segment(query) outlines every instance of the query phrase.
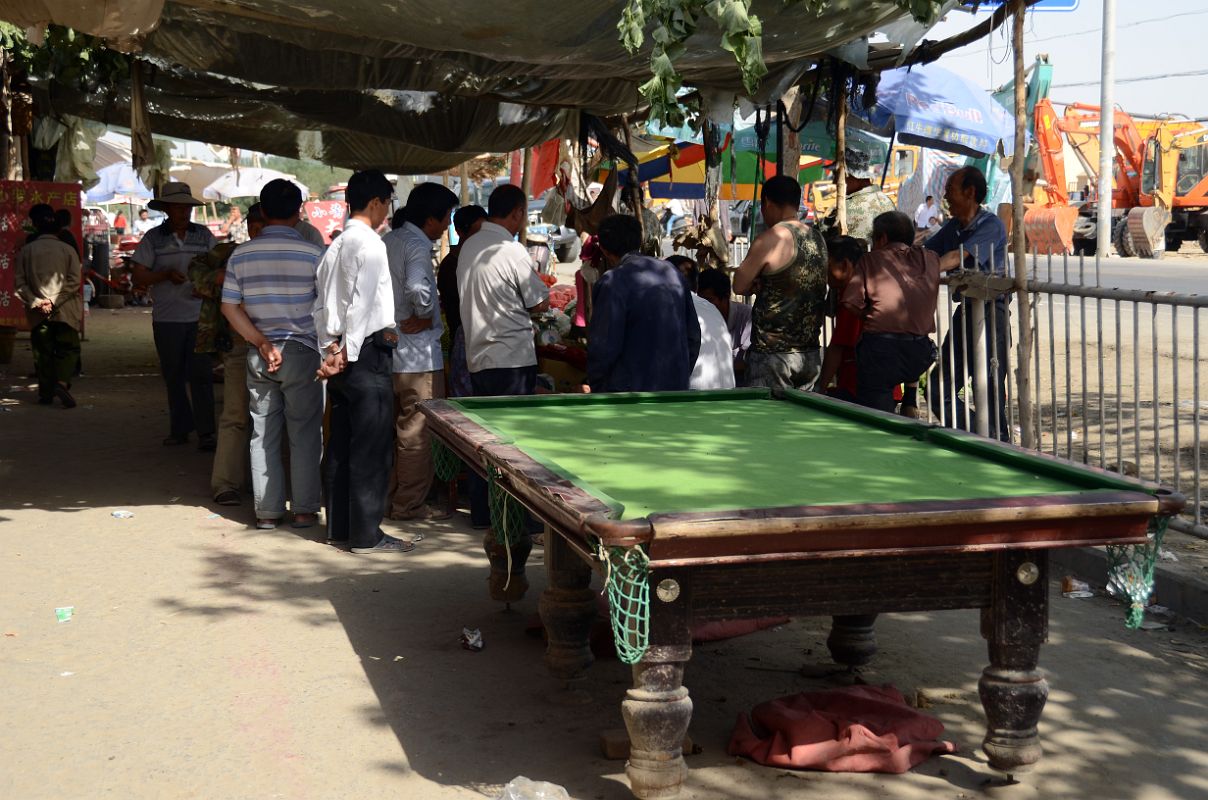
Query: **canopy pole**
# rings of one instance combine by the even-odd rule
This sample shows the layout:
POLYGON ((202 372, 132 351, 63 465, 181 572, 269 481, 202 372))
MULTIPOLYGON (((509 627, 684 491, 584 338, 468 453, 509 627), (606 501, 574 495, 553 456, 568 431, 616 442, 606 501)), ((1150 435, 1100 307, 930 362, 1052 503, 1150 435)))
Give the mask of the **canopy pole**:
POLYGON ((835 89, 838 93, 838 111, 836 135, 835 182, 837 194, 836 201, 836 221, 839 232, 844 235, 848 232, 846 215, 847 211, 846 191, 847 173, 845 156, 846 144, 847 98, 847 83, 846 78, 840 76, 840 85, 835 89))
POLYGON ((783 130, 784 126, 784 114, 781 109, 782 105, 778 103, 776 114, 776 121, 775 125, 776 135, 776 151, 777 155, 776 170, 776 176, 784 175, 785 170, 785 155, 783 130))
MULTIPOLYGON (((630 165, 631 178, 630 183, 630 204, 632 212, 638 221, 641 232, 641 240, 644 244, 646 240, 645 220, 643 212, 642 191, 640 184, 637 163, 630 165)), ((622 115, 622 121, 626 147, 632 154, 633 150, 632 134, 627 115, 622 115)), ((613 167, 619 171, 619 163, 613 167)))
POLYGON ((527 204, 532 186, 532 149, 528 147, 523 149, 522 166, 522 189, 524 193, 526 205, 526 212, 523 216, 520 232, 520 243, 527 245, 527 235, 528 221, 527 204))
POLYGON ((459 205, 464 207, 469 204, 470 197, 469 192, 469 177, 468 162, 463 162, 459 167, 459 205))
POLYGON ((1024 0, 1015 0, 1012 36, 1014 68, 1014 95, 1015 137, 1013 158, 1010 173, 1012 189, 1012 249, 1018 316, 1018 342, 1016 384, 1020 417, 1021 445, 1032 450, 1038 446, 1033 408, 1030 365, 1032 350, 1032 313, 1027 285, 1026 243, 1024 225, 1023 176, 1026 153, 1026 124, 1027 114, 1024 57, 1024 27, 1027 4, 1024 0))

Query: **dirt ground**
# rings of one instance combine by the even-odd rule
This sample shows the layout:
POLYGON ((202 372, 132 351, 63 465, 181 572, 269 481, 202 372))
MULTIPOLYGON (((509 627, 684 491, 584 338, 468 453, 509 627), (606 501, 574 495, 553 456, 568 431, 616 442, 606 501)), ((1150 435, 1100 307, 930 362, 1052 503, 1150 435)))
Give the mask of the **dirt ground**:
MULTIPOLYGON (((320 531, 253 531, 248 508, 219 508, 208 501, 208 457, 190 448, 163 448, 166 418, 145 309, 94 312, 74 412, 34 406, 27 338, 21 338, 14 363, 0 370, 0 685, 0 798, 481 798, 519 774, 560 784, 579 800, 628 798, 623 763, 599 756, 598 733, 622 726, 619 710, 629 671, 616 661, 601 661, 590 670, 591 706, 563 707, 542 663, 542 643, 525 632, 545 580, 534 563, 529 596, 506 614, 486 596, 486 562, 466 517, 408 528, 428 534, 413 554, 394 558, 360 558, 322 544, 320 531), (482 629, 487 648, 472 654, 457 644, 463 625, 482 629), (74 607, 70 622, 57 622, 55 608, 74 607)), ((862 678, 925 696, 962 753, 933 759, 905 776, 795 773, 761 767, 725 755, 736 714, 763 700, 832 684, 816 668, 827 663, 824 620, 805 619, 743 638, 698 646, 686 677, 696 708, 690 734, 702 750, 692 757, 684 798, 842 798, 846 800, 1007 797, 1193 800, 1208 794, 1208 633, 1184 621, 1162 630, 1127 631, 1121 606, 1102 598, 1069 600, 1054 592, 1051 639, 1041 655, 1053 689, 1041 728, 1047 756, 1017 787, 986 786, 992 775, 978 749, 984 728, 975 685, 986 658, 975 612, 888 615, 879 622, 881 653, 862 678)))

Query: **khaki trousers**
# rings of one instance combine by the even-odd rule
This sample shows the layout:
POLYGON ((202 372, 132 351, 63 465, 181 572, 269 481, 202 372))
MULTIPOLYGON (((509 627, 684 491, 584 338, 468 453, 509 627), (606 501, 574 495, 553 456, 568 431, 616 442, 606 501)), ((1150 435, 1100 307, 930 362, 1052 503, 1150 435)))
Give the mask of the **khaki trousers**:
POLYGON ((223 355, 224 373, 222 412, 218 423, 217 446, 214 456, 211 478, 211 488, 213 496, 228 490, 242 491, 246 487, 249 473, 249 398, 247 384, 247 345, 243 339, 235 335, 232 349, 223 355))
POLYGON ((394 373, 393 378, 396 412, 395 441, 395 465, 392 475, 390 494, 391 500, 389 514, 395 516, 413 512, 425 503, 433 481, 433 469, 430 438, 423 415, 417 405, 423 400, 445 398, 444 375, 441 371, 419 373, 394 373))

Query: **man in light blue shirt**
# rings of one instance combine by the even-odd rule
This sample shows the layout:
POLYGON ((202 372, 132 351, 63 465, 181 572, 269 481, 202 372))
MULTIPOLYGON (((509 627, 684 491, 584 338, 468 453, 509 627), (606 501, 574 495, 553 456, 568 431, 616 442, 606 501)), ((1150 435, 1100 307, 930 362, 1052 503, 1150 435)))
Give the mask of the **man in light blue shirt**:
POLYGON ((312 311, 316 296, 315 276, 322 249, 308 242, 294 229, 303 199, 297 185, 281 178, 266 183, 259 198, 265 225, 257 238, 236 248, 227 263, 222 295, 222 311, 234 330, 248 341, 247 380, 253 429, 249 445, 257 529, 274 529, 285 514, 286 486, 281 451, 282 431, 288 434, 290 453, 290 494, 294 528, 310 528, 316 523, 321 502, 320 462, 322 447, 323 387, 314 377, 321 363, 312 311))
POLYGON ((441 340, 443 331, 436 278, 433 265, 432 245, 448 229, 451 214, 459 200, 449 189, 439 184, 427 182, 413 188, 403 209, 396 214, 397 226, 384 236, 395 299, 395 315, 400 331, 399 341, 393 356, 393 385, 396 409, 395 456, 389 517, 398 520, 442 519, 449 515, 425 503, 433 480, 430 438, 423 415, 417 407, 421 401, 445 397, 441 340))
MULTIPOLYGON (((984 175, 975 167, 963 167, 949 177, 944 191, 951 218, 923 245, 941 256, 941 271, 965 269, 1001 276, 1008 274, 1007 235, 1004 222, 982 205, 987 195, 987 185, 984 175)), ((951 327, 941 346, 940 364, 933 369, 927 384, 928 407, 938 417, 942 408, 944 422, 951 427, 966 428, 966 408, 960 392, 969 385, 974 363, 966 351, 977 338, 970 303, 981 302, 957 297, 959 303, 953 315, 951 327)), ((990 435, 1003 441, 1010 441, 1009 412, 1006 403, 1006 383, 1010 358, 1009 341, 1009 292, 983 302, 987 335, 986 372, 990 379, 990 435)))

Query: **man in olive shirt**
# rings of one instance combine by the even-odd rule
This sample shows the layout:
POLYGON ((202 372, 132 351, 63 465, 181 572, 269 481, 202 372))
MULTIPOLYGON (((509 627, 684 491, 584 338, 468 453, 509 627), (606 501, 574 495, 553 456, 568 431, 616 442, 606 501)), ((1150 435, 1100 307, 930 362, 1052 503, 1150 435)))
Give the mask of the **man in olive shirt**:
POLYGON ((29 216, 36 230, 36 238, 24 245, 19 253, 14 277, 16 293, 25 305, 38 384, 38 404, 50 405, 57 396, 64 408, 73 408, 77 404, 68 389, 80 354, 79 330, 83 313, 81 294, 81 264, 77 251, 60 239, 54 211, 48 204, 37 204, 30 209, 29 216))

